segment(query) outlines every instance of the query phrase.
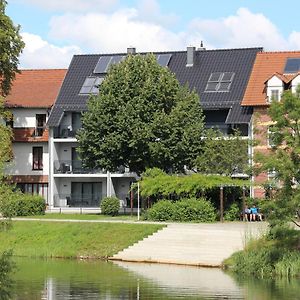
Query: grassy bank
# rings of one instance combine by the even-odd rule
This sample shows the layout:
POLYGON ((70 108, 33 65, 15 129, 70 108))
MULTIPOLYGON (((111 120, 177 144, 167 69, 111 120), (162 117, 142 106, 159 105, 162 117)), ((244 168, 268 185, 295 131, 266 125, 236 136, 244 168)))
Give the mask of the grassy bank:
POLYGON ((225 267, 240 275, 253 275, 257 277, 272 277, 276 276, 285 277, 289 277, 300 276, 300 231, 285 227, 275 229, 259 240, 254 240, 249 242, 243 251, 237 252, 225 261, 225 267))
POLYGON ((49 257, 72 258, 84 257, 104 259, 133 244, 163 227, 162 225, 138 224, 98 223, 83 223, 43 222, 33 221, 21 222, 15 221, 11 230, 0 233, 0 252, 9 249, 13 249, 14 256, 41 257, 49 257))

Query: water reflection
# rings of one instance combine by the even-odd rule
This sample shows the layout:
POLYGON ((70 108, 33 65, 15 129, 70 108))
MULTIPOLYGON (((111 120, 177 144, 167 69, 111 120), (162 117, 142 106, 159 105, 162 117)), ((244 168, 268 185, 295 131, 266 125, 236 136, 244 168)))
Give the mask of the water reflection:
POLYGON ((121 262, 80 261, 64 260, 48 260, 16 259, 18 269, 14 276, 15 282, 13 299, 31 300, 38 299, 56 300, 77 299, 178 299, 252 299, 258 300, 262 299, 266 300, 273 299, 299 299, 300 291, 300 283, 296 280, 290 281, 276 280, 278 281, 258 280, 251 278, 242 278, 229 275, 218 269, 206 269, 193 267, 170 265, 127 263, 121 262))

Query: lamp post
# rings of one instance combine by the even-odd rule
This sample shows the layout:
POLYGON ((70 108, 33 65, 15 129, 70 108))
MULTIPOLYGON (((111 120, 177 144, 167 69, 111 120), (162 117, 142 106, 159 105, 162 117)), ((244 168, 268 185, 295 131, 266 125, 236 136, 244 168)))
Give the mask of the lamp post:
POLYGON ((137 185, 137 198, 138 212, 137 211, 138 222, 140 219, 140 185, 138 180, 137 185))

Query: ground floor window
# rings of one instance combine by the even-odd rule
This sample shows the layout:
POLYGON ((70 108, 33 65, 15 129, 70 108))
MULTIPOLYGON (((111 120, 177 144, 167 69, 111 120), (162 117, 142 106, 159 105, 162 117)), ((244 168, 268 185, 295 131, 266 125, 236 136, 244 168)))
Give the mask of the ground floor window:
POLYGON ((40 195, 45 199, 46 203, 48 203, 48 183, 17 183, 16 187, 22 191, 24 193, 26 193, 40 195))
POLYGON ((67 205, 75 207, 99 207, 101 199, 102 199, 102 183, 100 182, 72 182, 71 187, 71 193, 70 197, 68 197, 67 201, 67 205))

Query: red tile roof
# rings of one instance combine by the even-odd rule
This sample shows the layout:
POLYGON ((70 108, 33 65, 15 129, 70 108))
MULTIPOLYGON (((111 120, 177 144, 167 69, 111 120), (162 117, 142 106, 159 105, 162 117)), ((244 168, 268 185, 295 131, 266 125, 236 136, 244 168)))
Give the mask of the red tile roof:
POLYGON ((257 55, 248 84, 243 100, 241 104, 245 106, 255 106, 268 105, 265 87, 265 82, 273 76, 271 75, 276 75, 284 81, 289 80, 289 81, 295 77, 290 74, 283 74, 283 73, 287 58, 300 58, 300 51, 295 51, 293 52, 265 52, 257 53, 257 55), (280 77, 277 75, 281 74, 280 77))
POLYGON ((35 70, 22 70, 20 74, 16 74, 16 78, 13 83, 10 93, 6 98, 6 107, 40 107, 47 108, 52 106, 55 101, 64 78, 67 71, 66 69, 37 69, 35 70))

